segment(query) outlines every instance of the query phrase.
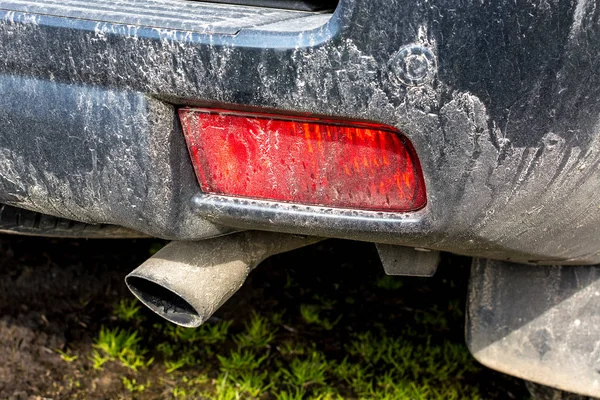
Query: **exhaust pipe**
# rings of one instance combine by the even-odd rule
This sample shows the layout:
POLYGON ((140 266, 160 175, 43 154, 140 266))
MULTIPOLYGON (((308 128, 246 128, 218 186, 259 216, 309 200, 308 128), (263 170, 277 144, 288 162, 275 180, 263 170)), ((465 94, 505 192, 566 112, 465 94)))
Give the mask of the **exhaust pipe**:
POLYGON ((321 238, 256 231, 246 231, 197 242, 183 242, 175 241, 168 244, 127 276, 125 282, 133 294, 145 305, 162 317, 173 323, 186 327, 198 327, 204 322, 234 294, 238 291, 252 270, 262 261, 272 255, 285 252, 318 242, 321 238))

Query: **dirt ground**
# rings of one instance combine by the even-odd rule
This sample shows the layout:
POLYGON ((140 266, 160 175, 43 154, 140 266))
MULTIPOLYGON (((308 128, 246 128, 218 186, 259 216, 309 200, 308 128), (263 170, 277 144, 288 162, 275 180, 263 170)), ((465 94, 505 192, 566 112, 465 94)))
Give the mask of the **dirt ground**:
MULTIPOLYGON (((115 304, 122 299, 132 299, 123 282, 124 276, 148 257, 162 243, 152 240, 65 240, 0 235, 0 398, 17 399, 51 399, 85 398, 90 399, 187 397, 177 387, 201 372, 211 379, 205 384, 211 391, 218 380, 215 370, 219 370, 218 351, 229 351, 232 341, 197 357, 202 361, 170 374, 164 373, 168 360, 153 350, 168 337, 162 321, 146 310, 136 322, 125 323, 114 314, 115 304), (89 357, 102 326, 138 329, 144 339, 144 345, 155 360, 148 367, 133 371, 116 362, 108 363, 101 369, 93 369, 89 357), (148 388, 126 386, 124 376, 131 382, 148 382, 148 388), (72 359, 65 360, 64 354, 72 355, 72 359)), ((384 332, 391 336, 403 334, 420 315, 418 322, 433 340, 463 343, 463 315, 469 259, 446 255, 435 278, 404 278, 400 281, 386 281, 372 245, 340 241, 327 241, 317 245, 270 259, 253 272, 247 284, 216 314, 216 320, 233 322, 230 331, 241 333, 251 311, 263 315, 285 315, 274 344, 268 345, 270 354, 289 340, 312 344, 329 357, 338 361, 347 355, 346 345, 357 332, 371 331, 384 332), (324 321, 335 321, 335 328, 321 328, 306 322, 306 317, 296 312, 299 304, 329 304, 320 308, 324 321)), ((478 366, 464 378, 465 384, 476 386, 480 399, 519 399, 528 397, 524 384, 518 380, 478 366)), ((336 381, 332 386, 341 397, 355 397, 353 390, 336 381)), ((275 359, 268 369, 285 368, 287 361, 275 359)), ((266 392, 259 398, 274 398, 266 392)), ((187 398, 200 397, 191 391, 187 398)))

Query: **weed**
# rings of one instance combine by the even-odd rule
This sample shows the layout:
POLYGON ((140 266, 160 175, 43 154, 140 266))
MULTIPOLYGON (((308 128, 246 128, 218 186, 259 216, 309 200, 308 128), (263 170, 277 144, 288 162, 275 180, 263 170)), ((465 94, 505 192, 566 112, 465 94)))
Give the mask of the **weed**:
POLYGON ((201 342, 205 344, 215 344, 220 343, 226 340, 231 321, 221 321, 214 324, 204 324, 197 328, 192 329, 170 324, 166 326, 165 333, 175 341, 188 344, 197 342, 201 342))
POLYGON ((194 365, 196 360, 190 353, 184 355, 173 361, 169 360, 165 360, 166 373, 171 373, 183 367, 188 366, 194 365))
POLYGON ((274 325, 281 325, 283 322, 284 312, 274 312, 270 315, 271 319, 271 323, 274 325))
POLYGON ((293 287, 295 284, 292 277, 288 271, 286 274, 286 281, 284 287, 285 289, 289 289, 293 287))
MULTIPOLYGON (((337 388, 344 388, 344 395, 360 398, 395 399, 444 399, 451 400, 479 398, 477 389, 463 383, 479 370, 464 345, 445 341, 434 342, 434 333, 443 331, 449 323, 444 312, 435 306, 426 311, 416 311, 413 318, 419 323, 402 329, 402 334, 388 335, 386 326, 355 334, 345 348, 348 356, 341 361, 329 359, 317 349, 316 343, 308 344, 302 338, 297 336, 276 342, 276 326, 284 324, 284 313, 271 315, 268 319, 256 313, 250 315, 242 332, 232 338, 228 334, 232 321, 224 321, 205 325, 195 330, 169 325, 154 325, 162 340, 156 347, 162 358, 166 372, 170 374, 183 368, 200 374, 195 378, 172 374, 169 379, 176 381, 171 395, 176 398, 203 398, 219 400, 272 397, 283 400, 305 399, 336 400, 343 398, 337 388), (211 352, 229 348, 228 356, 216 354, 221 372, 211 384, 207 374, 211 369, 197 370, 211 352), (275 343, 278 351, 272 355, 264 350, 275 343), (231 341, 238 345, 231 350, 231 341)), ((102 327, 95 344, 91 359, 94 369, 100 369, 107 361, 118 360, 126 367, 137 370, 146 366, 153 361, 145 359, 146 352, 140 345, 141 336, 136 332, 102 327)), ((325 306, 336 306, 333 302, 322 301, 320 305, 301 305, 300 313, 304 322, 327 330, 334 329, 338 321, 332 322, 323 317, 325 306)), ((123 385, 131 394, 147 389, 147 384, 139 384, 133 379, 123 378, 123 385)), ((121 319, 133 317, 136 303, 120 303, 119 313, 121 319)), ((448 303, 448 312, 457 314, 460 302, 448 303)), ((316 296, 312 296, 313 300, 323 300, 316 296)))
POLYGON ((71 355, 67 353, 69 352, 62 351, 59 349, 54 350, 59 354, 62 360, 68 363, 74 362, 74 361, 78 359, 78 356, 76 355, 71 355))
POLYGON ((215 324, 206 324, 202 325, 199 329, 202 335, 202 339, 204 343, 209 344, 213 344, 220 343, 226 340, 228 333, 229 328, 231 325, 232 321, 221 321, 215 324))
POLYGON ((112 359, 111 358, 111 357, 103 355, 97 350, 93 350, 90 360, 92 361, 92 367, 96 370, 102 370, 104 364, 112 359))
POLYGON ((145 368, 149 366, 154 360, 154 358, 149 358, 151 359, 146 360, 143 354, 136 353, 133 349, 129 351, 125 351, 119 358, 122 365, 126 367, 135 371, 141 368, 145 368))
POLYGON ((242 398, 242 392, 233 385, 229 384, 229 378, 227 374, 225 374, 218 378, 216 386, 214 392, 205 392, 201 394, 201 397, 206 399, 213 400, 238 400, 242 398))
POLYGON ((318 294, 316 294, 312 296, 313 300, 314 300, 319 303, 322 309, 326 309, 330 310, 335 308, 337 301, 323 296, 318 294))
POLYGON ((377 363, 386 351, 387 350, 385 344, 380 340, 375 338, 372 332, 368 331, 363 333, 355 334, 354 339, 347 348, 349 354, 352 355, 359 356, 366 361, 370 363, 377 363))
POLYGON ((460 383, 467 374, 476 373, 478 369, 464 345, 445 341, 439 345, 431 344, 431 337, 427 337, 420 344, 402 337, 394 338, 383 336, 377 337, 370 332, 358 333, 347 348, 349 355, 358 357, 369 364, 362 366, 358 363, 352 363, 346 358, 340 363, 331 367, 332 373, 349 384, 360 397, 391 399, 401 398, 422 399, 450 399, 477 398, 477 393, 471 388, 460 383), (387 371, 377 374, 376 370, 387 371), (373 376, 377 376, 377 381, 373 381, 373 376))
POLYGON ((300 312, 302 317, 306 323, 311 324, 317 323, 319 321, 319 307, 314 305, 301 304, 300 308, 300 312))
POLYGON ((246 394, 251 397, 259 397, 273 386, 273 382, 267 384, 265 381, 269 374, 269 372, 265 371, 259 374, 255 372, 245 371, 238 374, 230 375, 230 379, 236 386, 239 391, 246 394))
POLYGON ((140 393, 144 391, 149 387, 150 387, 150 382, 148 381, 144 384, 138 384, 134 378, 130 379, 126 377, 122 377, 122 382, 126 390, 132 393, 136 392, 140 393))
POLYGON ((333 322, 326 318, 321 318, 320 313, 322 309, 320 306, 303 304, 300 307, 300 312, 302 317, 306 323, 318 325, 326 330, 331 330, 335 327, 342 317, 340 316, 333 322))
POLYGON ((290 364, 290 369, 282 369, 282 374, 285 381, 289 384, 304 388, 310 385, 320 385, 325 383, 325 376, 327 369, 327 364, 324 356, 321 354, 315 351, 306 359, 295 358, 290 364))
POLYGON ((229 358, 218 355, 217 357, 221 365, 221 371, 233 374, 240 371, 254 371, 266 360, 267 356, 258 357, 253 353, 247 350, 243 351, 231 351, 229 358))
POLYGON ((172 389, 172 393, 173 397, 177 399, 182 398, 186 398, 190 395, 187 389, 179 387, 175 387, 172 389))
POLYGON ((187 384, 187 386, 191 386, 203 384, 207 383, 209 380, 208 376, 205 374, 200 374, 192 378, 188 378, 186 375, 181 378, 183 383, 187 384))
POLYGON ((139 343, 141 339, 136 332, 131 333, 128 331, 117 329, 110 330, 102 326, 99 335, 94 344, 94 347, 102 352, 105 356, 109 357, 109 360, 117 359, 121 361, 122 365, 133 370, 140 368, 146 367, 153 362, 153 357, 149 360, 145 360, 144 355, 146 351, 140 348, 139 343))
POLYGON ((346 357, 340 364, 333 362, 330 365, 330 369, 335 376, 347 383, 351 383, 352 381, 357 379, 361 381, 365 381, 371 379, 372 375, 368 373, 366 367, 358 363, 350 362, 346 357))
POLYGON ((301 400, 305 398, 305 391, 301 389, 297 388, 295 390, 291 391, 284 391, 277 393, 273 393, 276 399, 279 400, 301 400))
POLYGON ((445 313, 438 308, 436 304, 432 308, 426 311, 417 311, 414 315, 414 317, 416 324, 425 326, 427 328, 432 328, 436 330, 443 331, 448 330, 448 321, 445 315, 445 313))
POLYGON ((239 347, 263 348, 266 347, 275 339, 276 329, 272 329, 267 319, 262 317, 255 312, 253 312, 249 323, 246 323, 246 328, 245 332, 236 336, 235 340, 239 347))
POLYGON ((174 398, 190 399, 205 398, 212 398, 213 393, 200 393, 199 385, 206 384, 209 380, 205 374, 201 374, 194 378, 189 378, 186 376, 181 377, 181 382, 186 386, 177 386, 171 390, 174 398))
POLYGON ((307 349, 300 343, 295 343, 289 340, 282 343, 277 349, 283 356, 293 356, 304 355, 307 349))
POLYGON ((462 320, 463 317, 464 319, 464 314, 463 307, 462 307, 460 299, 453 299, 448 302, 448 312, 452 315, 454 319, 458 320, 462 320))
MULTIPOLYGON (((293 256, 278 256, 293 268, 255 270, 247 287, 230 300, 217 316, 197 329, 189 329, 166 323, 140 309, 141 303, 134 299, 114 301, 110 317, 98 315, 105 306, 87 298, 95 299, 94 293, 89 293, 75 307, 107 321, 107 325, 95 333, 93 347, 81 352, 79 338, 84 332, 80 330, 69 336, 69 347, 57 352, 64 361, 56 361, 66 367, 63 374, 58 367, 51 371, 55 379, 48 386, 48 396, 55 398, 136 398, 225 399, 336 400, 341 399, 464 400, 508 398, 500 392, 504 388, 492 380, 499 376, 482 371, 462 343, 453 342, 462 327, 463 315, 465 282, 442 281, 444 270, 429 281, 380 275, 371 261, 350 254, 320 253, 319 266, 293 256), (349 266, 334 271, 324 270, 340 258, 349 266), (256 312, 247 312, 247 306, 255 307, 256 312), (355 268, 358 276, 352 276, 350 268, 355 268), (260 292, 251 294, 253 286, 260 292)), ((517 388, 509 387, 517 399, 522 397, 517 388)))
POLYGON ((71 389, 75 388, 80 389, 82 385, 81 386, 81 382, 78 380, 73 380, 73 379, 69 377, 68 379, 67 377, 68 387, 71 389))
POLYGON ((334 362, 330 362, 329 367, 331 374, 339 379, 351 388, 362 398, 372 398, 373 388, 373 373, 370 367, 359 362, 352 362, 347 358, 346 358, 339 363, 334 362))
POLYGON ((136 332, 130 333, 129 331, 121 330, 117 328, 112 330, 104 327, 101 327, 98 338, 93 346, 102 351, 107 355, 113 358, 118 358, 124 350, 131 349, 137 347, 141 339, 136 332))
POLYGON ((394 338, 384 337, 379 343, 378 348, 385 350, 381 353, 381 360, 387 365, 393 367, 397 374, 403 378, 417 379, 422 372, 421 363, 426 361, 431 355, 423 352, 423 346, 400 338, 394 338))
POLYGON ((174 354, 176 350, 175 346, 172 343, 168 342, 162 342, 156 346, 156 350, 160 352, 164 358, 169 358, 174 355, 174 354))
POLYGON ((335 388, 328 386, 324 386, 315 389, 312 394, 311 399, 316 400, 341 400, 343 399, 340 395, 335 388))
MULTIPOLYGON (((269 375, 269 371, 257 372, 259 368, 267 358, 267 355, 259 357, 249 350, 239 350, 231 352, 229 357, 217 356, 221 365, 221 371, 224 373, 219 377, 220 385, 225 385, 228 381, 235 385, 236 393, 242 393, 252 397, 258 397, 269 389, 274 383, 266 383, 266 380, 269 375)), ((221 394, 226 393, 221 390, 221 394)))
POLYGON ((134 299, 122 299, 116 306, 114 312, 117 318, 123 321, 128 322, 134 320, 141 321, 143 318, 138 314, 141 308, 141 307, 137 299, 133 298, 134 299))
POLYGON ((402 279, 396 276, 384 275, 376 279, 376 286, 381 289, 388 290, 397 290, 403 287, 403 283, 402 279))

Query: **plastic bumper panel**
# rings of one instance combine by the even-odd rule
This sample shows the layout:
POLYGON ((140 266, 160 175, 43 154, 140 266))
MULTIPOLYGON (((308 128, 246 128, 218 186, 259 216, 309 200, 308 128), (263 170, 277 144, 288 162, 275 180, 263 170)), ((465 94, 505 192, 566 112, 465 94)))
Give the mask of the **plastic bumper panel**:
POLYGON ((600 398, 600 266, 527 266, 483 259, 475 259, 473 263, 468 304, 467 343, 472 353, 477 360, 488 367, 529 380, 569 391, 600 398))
POLYGON ((192 215, 191 197, 197 192, 197 184, 173 107, 139 93, 123 90, 112 90, 17 77, 0 76, 0 175, 0 202, 18 206, 77 221, 120 225, 162 237, 192 236, 197 238, 215 236, 227 231, 199 218, 181 218, 180 215, 192 215))
POLYGON ((445 0, 406 2, 343 0, 334 14, 280 19, 258 26, 236 25, 232 8, 201 29, 193 26, 157 27, 141 16, 137 25, 42 13, 34 5, 52 6, 53 0, 32 0, 28 10, 15 6, 23 1, 0 1, 0 71, 3 75, 0 120, 0 199, 16 206, 87 222, 115 223, 164 238, 196 239, 243 227, 379 241, 492 258, 535 263, 600 263, 600 210, 598 202, 600 147, 600 19, 592 1, 575 6, 563 0, 541 8, 535 1, 448 4, 445 0), (396 127, 413 143, 424 171, 428 198, 427 208, 410 215, 365 215, 349 210, 316 209, 268 204, 203 197, 199 192, 173 109, 180 105, 207 107, 226 104, 368 120, 396 127), (406 76, 406 56, 428 53, 421 77, 406 76))

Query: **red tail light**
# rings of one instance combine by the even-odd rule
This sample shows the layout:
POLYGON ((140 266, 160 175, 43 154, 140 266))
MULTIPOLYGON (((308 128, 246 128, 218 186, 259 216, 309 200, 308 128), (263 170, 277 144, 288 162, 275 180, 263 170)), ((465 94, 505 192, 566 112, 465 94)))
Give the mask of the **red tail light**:
POLYGON ((202 191, 215 194, 353 209, 404 212, 420 209, 426 204, 425 186, 416 153, 408 140, 393 128, 375 124, 219 110, 203 109, 181 109, 179 113, 187 143, 202 191))

